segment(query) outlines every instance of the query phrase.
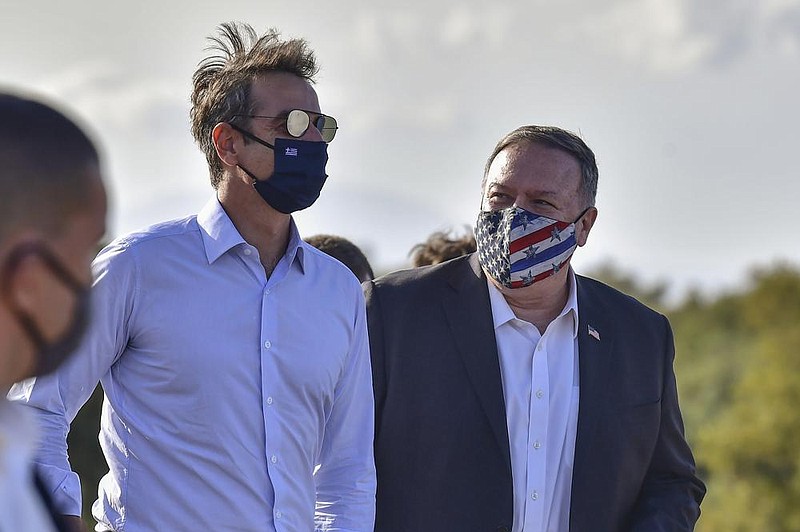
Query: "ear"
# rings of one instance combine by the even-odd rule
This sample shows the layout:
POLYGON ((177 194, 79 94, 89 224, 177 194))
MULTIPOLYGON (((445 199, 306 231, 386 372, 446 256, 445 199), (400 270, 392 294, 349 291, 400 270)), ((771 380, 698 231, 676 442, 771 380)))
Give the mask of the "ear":
POLYGON ((235 130, 228 123, 220 122, 212 129, 212 140, 218 156, 224 165, 235 167, 238 163, 238 148, 241 142, 241 136, 237 134, 235 130))
POLYGON ((587 243, 588 236, 597 218, 598 212, 595 207, 590 207, 581 218, 576 225, 576 239, 578 246, 583 246, 587 243))
POLYGON ((19 309, 28 314, 34 313, 37 307, 37 302, 41 300, 43 288, 45 269, 38 257, 30 254, 22 257, 13 269, 2 272, 6 278, 2 280, 5 284, 3 297, 9 299, 19 309))

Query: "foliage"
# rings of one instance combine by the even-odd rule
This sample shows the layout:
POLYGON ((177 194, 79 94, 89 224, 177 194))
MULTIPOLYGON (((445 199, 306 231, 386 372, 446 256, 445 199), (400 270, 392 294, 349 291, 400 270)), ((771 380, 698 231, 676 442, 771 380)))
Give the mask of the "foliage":
POLYGON ((687 436, 694 451, 699 473, 709 488, 697 530, 701 532, 800 532, 800 429, 800 270, 784 264, 751 272, 749 285, 743 290, 710 298, 692 292, 677 306, 667 309, 662 297, 665 286, 644 287, 632 276, 608 265, 592 275, 632 295, 668 315, 674 330, 676 346, 675 366, 687 436))
MULTIPOLYGON (((687 363, 695 360, 717 368, 705 375, 708 379, 704 386, 717 390, 713 398, 687 393, 684 399, 692 401, 694 432, 697 436, 695 448, 698 463, 706 473, 709 490, 699 528, 702 532, 741 531, 779 532, 800 530, 800 445, 800 415, 797 410, 800 398, 800 272, 783 265, 772 269, 753 272, 753 286, 746 293, 721 299, 727 306, 723 309, 713 304, 705 309, 705 336, 716 340, 706 340, 705 350, 685 353, 687 363)), ((683 365, 685 377, 693 371, 688 363, 683 365)))

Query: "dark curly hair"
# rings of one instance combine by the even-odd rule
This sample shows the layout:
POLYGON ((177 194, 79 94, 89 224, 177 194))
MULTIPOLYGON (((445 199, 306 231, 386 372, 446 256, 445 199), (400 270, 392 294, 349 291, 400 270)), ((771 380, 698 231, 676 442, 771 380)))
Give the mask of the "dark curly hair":
POLYGON ((361 282, 368 281, 374 279, 374 274, 368 259, 358 246, 343 237, 326 234, 319 234, 308 237, 304 239, 307 243, 338 260, 348 267, 358 279, 361 282))
POLYGON ((438 264, 457 257, 471 253, 476 251, 476 241, 471 231, 460 237, 451 237, 449 232, 440 231, 432 233, 425 242, 415 245, 412 249, 410 253, 412 257, 412 265, 415 267, 438 264))

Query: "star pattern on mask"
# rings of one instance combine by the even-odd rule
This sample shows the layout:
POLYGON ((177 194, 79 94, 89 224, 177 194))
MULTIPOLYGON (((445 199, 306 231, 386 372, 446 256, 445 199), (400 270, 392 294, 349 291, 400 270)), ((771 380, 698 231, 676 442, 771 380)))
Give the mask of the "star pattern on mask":
POLYGON ((551 237, 550 241, 552 242, 556 240, 561 241, 562 241, 562 238, 560 233, 557 227, 554 226, 551 232, 551 237))
POLYGON ((518 224, 522 226, 523 230, 526 230, 528 225, 531 224, 531 219, 529 218, 527 213, 523 213, 517 217, 517 220, 518 224))
POLYGON ((535 258, 537 253, 540 247, 531 245, 529 247, 525 249, 526 260, 527 259, 535 258))
POLYGON ((512 217, 505 211, 485 211, 480 213, 475 229, 479 261, 490 276, 505 286, 510 284, 510 263, 508 257, 508 239, 512 217))
POLYGON ((528 286, 532 284, 533 284, 533 280, 534 276, 533 273, 533 269, 529 269, 525 275, 523 275, 522 280, 523 286, 528 286))

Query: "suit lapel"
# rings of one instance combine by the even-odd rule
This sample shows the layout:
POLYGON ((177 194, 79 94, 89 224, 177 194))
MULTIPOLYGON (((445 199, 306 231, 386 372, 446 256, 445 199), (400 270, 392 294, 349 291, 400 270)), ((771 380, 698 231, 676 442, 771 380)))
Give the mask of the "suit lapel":
POLYGON ((462 262, 463 268, 457 269, 450 280, 452 290, 446 293, 442 301, 450 329, 472 385, 487 417, 498 444, 510 470, 510 456, 504 398, 490 302, 485 278, 482 274, 477 258, 477 254, 472 254, 467 262, 462 262))
POLYGON ((612 379, 610 373, 613 369, 611 354, 614 339, 613 330, 608 321, 608 314, 600 301, 596 301, 587 291, 580 277, 576 276, 578 292, 579 329, 578 333, 579 375, 579 406, 572 485, 570 518, 571 530, 590 530, 592 516, 597 514, 598 509, 593 507, 592 502, 598 500, 598 483, 593 470, 593 464, 599 463, 605 458, 595 455, 593 441, 598 422, 607 414, 604 410, 608 406, 607 393, 612 379))

